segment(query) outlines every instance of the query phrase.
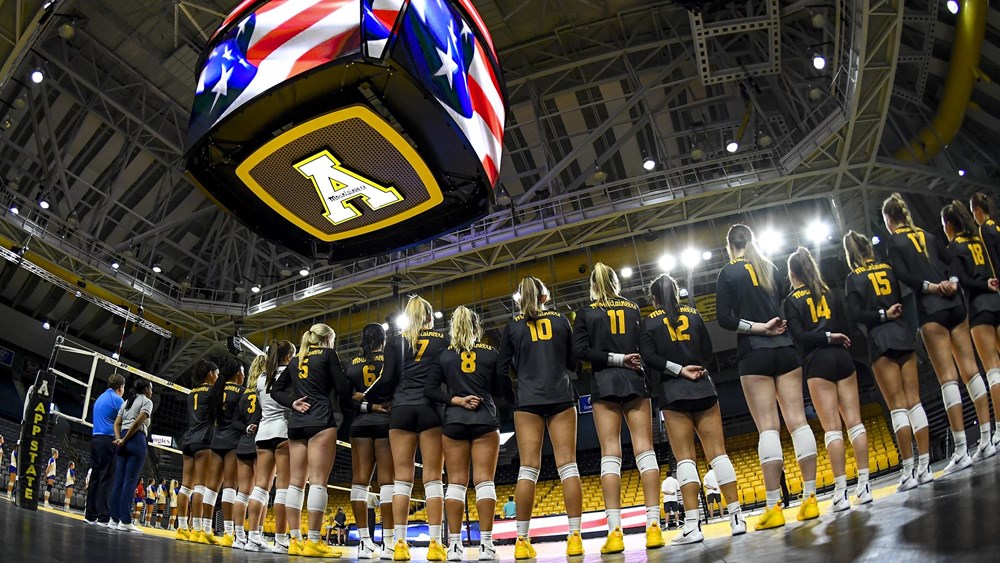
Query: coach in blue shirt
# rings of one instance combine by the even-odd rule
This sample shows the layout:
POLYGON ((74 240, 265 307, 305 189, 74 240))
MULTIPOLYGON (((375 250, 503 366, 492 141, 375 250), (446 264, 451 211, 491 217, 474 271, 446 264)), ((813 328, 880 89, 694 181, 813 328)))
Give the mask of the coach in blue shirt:
POLYGON ((93 436, 91 442, 91 473, 88 487, 85 517, 88 524, 106 523, 110 520, 109 498, 115 471, 116 448, 113 442, 115 438, 114 424, 120 408, 124 403, 123 396, 125 381, 123 376, 116 372, 109 377, 108 388, 95 402, 93 408, 93 436))

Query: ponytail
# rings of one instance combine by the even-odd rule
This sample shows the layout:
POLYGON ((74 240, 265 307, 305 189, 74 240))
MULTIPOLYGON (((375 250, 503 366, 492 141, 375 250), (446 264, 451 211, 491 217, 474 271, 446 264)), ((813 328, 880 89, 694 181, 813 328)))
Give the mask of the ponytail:
POLYGON ((193 386, 197 386, 206 383, 211 373, 219 369, 215 363, 205 360, 201 360, 197 365, 195 369, 194 376, 193 386))
POLYGON ((672 324, 676 324, 680 313, 680 308, 679 289, 675 279, 666 273, 655 278, 649 289, 649 297, 656 307, 663 309, 667 317, 672 324))
POLYGON ((970 236, 978 236, 977 232, 978 230, 974 219, 971 214, 959 200, 953 200, 952 202, 944 206, 941 211, 941 216, 943 221, 952 226, 956 233, 963 233, 970 236))
POLYGON ((768 293, 773 293, 775 289, 774 283, 774 264, 760 253, 755 241, 755 235, 749 226, 737 224, 731 227, 727 235, 727 245, 731 259, 738 250, 744 250, 744 259, 751 264, 761 285, 768 293))
POLYGON ((267 357, 266 355, 259 355, 254 358, 248 372, 248 379, 246 385, 247 390, 252 391, 257 391, 257 378, 266 371, 267 357))
POLYGON ((408 301, 404 310, 404 314, 408 322, 407 326, 402 332, 403 337, 410 343, 411 347, 415 348, 420 332, 433 318, 433 309, 429 302, 418 296, 412 295, 408 301))
POLYGON ((592 300, 602 302, 616 299, 620 299, 620 293, 621 289, 619 280, 614 270, 599 261, 595 265, 590 278, 590 296, 592 300))
POLYGON ((284 362, 296 353, 295 347, 290 341, 284 340, 272 340, 268 347, 265 368, 266 377, 265 380, 265 390, 270 391, 276 377, 278 369, 280 363, 284 362))
POLYGON ((813 296, 819 297, 831 290, 825 283, 820 273, 817 265, 812 255, 808 249, 804 247, 799 247, 788 259, 788 270, 809 289, 813 296))
POLYGON ((318 323, 313 325, 303 334, 298 353, 299 363, 304 362, 309 347, 333 347, 336 335, 334 330, 326 324, 318 323))
MULTIPOLYGON (((145 379, 140 378, 135 380, 127 393, 127 398, 125 402, 125 408, 129 409, 138 395, 143 394, 151 387, 150 381, 145 379)), ((53 453, 57 450, 53 449, 53 453)))
POLYGON ((970 199, 970 209, 978 209, 987 215, 987 217, 995 221, 1000 220, 1000 214, 997 209, 995 199, 982 192, 976 192, 970 199))
POLYGON ((220 370, 220 374, 211 388, 209 392, 208 400, 212 419, 217 421, 222 418, 223 408, 224 389, 227 382, 236 376, 242 368, 242 364, 234 357, 227 357, 223 362, 220 370))
POLYGON ((386 336, 385 330, 381 324, 374 323, 370 323, 363 328, 361 336, 361 347, 364 358, 367 364, 371 365, 375 361, 374 357, 375 353, 383 348, 385 344, 386 336))
POLYGON ((475 343, 481 338, 482 330, 478 315, 468 308, 464 306, 459 306, 453 313, 451 318, 450 339, 450 344, 452 348, 460 352, 470 351, 475 343))
POLYGON ((543 298, 547 298, 550 294, 548 288, 538 279, 532 276, 527 276, 519 283, 518 292, 520 296, 518 303, 520 311, 527 319, 537 319, 545 309, 543 298))
POLYGON ((911 214, 905 202, 900 194, 897 192, 891 194, 889 198, 885 199, 883 203, 882 210, 883 215, 898 224, 901 224, 911 229, 915 229, 911 214))
POLYGON ((843 238, 843 245, 845 252, 847 262, 852 269, 856 269, 862 267, 867 262, 875 260, 874 250, 868 237, 862 234, 852 230, 847 233, 843 238))

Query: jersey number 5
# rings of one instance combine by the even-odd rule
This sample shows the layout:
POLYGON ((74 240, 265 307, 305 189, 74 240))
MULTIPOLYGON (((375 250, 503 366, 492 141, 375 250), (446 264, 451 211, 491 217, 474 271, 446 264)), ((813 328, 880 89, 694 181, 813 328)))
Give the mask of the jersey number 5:
POLYGON ((470 374, 475 373, 476 367, 476 360, 477 356, 475 352, 471 351, 466 351, 461 353, 461 369, 463 373, 470 374))
POLYGON ((678 326, 676 329, 672 326, 667 317, 664 317, 663 321, 668 330, 671 340, 675 342, 682 341, 688 341, 692 338, 686 332, 689 327, 689 321, 686 315, 680 315, 678 318, 678 326))
POLYGON ((882 271, 880 272, 874 272, 867 274, 874 288, 876 296, 886 296, 891 295, 892 291, 891 284, 887 276, 887 272, 882 271))
POLYGON ((831 312, 826 300, 826 296, 823 295, 817 308, 812 297, 807 298, 807 304, 809 305, 813 324, 814 323, 818 323, 819 318, 831 319, 831 312))
POLYGON ((610 319, 611 330, 611 334, 616 335, 621 335, 625 334, 625 311, 621 309, 608 310, 607 313, 610 319))
POLYGON ((308 359, 301 364, 298 374, 299 379, 307 379, 309 375, 308 372, 308 359))
POLYGON ((526 323, 529 330, 531 339, 532 341, 549 340, 552 338, 552 327, 550 319, 542 318, 534 321, 530 321, 526 323))

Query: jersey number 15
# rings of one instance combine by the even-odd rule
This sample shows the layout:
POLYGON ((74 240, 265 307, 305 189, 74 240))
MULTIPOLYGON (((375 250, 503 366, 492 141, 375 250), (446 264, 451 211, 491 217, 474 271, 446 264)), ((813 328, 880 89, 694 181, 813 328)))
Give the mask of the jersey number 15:
POLYGON ((890 282, 885 271, 881 271, 879 272, 873 272, 868 274, 868 277, 872 284, 875 291, 876 296, 886 296, 891 295, 892 291, 891 283, 890 282))

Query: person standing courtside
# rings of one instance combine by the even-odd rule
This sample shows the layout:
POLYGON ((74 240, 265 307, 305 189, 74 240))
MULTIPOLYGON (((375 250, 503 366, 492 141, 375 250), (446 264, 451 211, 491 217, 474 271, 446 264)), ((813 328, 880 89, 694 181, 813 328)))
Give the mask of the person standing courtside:
POLYGON ((116 447, 113 443, 114 439, 114 424, 118 411, 124 403, 122 396, 124 392, 125 380, 120 374, 114 373, 109 377, 108 388, 95 402, 93 409, 93 433, 90 445, 91 451, 91 474, 88 485, 85 518, 87 523, 93 524, 97 523, 106 524, 110 518, 109 497, 114 477, 116 447))

